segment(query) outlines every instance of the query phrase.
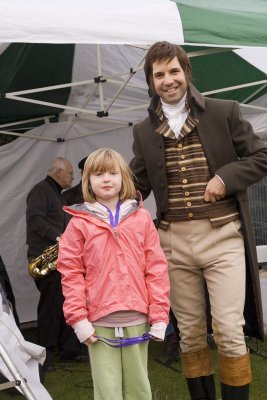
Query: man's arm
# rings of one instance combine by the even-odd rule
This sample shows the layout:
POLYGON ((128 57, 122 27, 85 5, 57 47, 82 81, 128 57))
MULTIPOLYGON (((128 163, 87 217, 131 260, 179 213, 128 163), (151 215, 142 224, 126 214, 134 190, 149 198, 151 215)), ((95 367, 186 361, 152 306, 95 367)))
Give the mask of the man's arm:
POLYGON ((50 206, 50 202, 49 193, 45 191, 44 187, 37 186, 30 192, 27 198, 27 204, 26 217, 28 228, 31 232, 35 232, 37 234, 41 237, 45 238, 52 241, 56 241, 56 239, 63 232, 58 228, 50 223, 47 217, 47 213, 50 206))
MULTIPOLYGON (((134 139, 132 149, 133 149, 134 157, 130 162, 129 166, 136 179, 136 187, 141 193, 144 200, 150 195, 151 189, 147 173, 145 161, 143 154, 142 147, 140 143, 138 135, 137 126, 134 126, 133 131, 133 137, 134 139)), ((153 149, 150 150, 153 151, 153 149)))
POLYGON ((267 146, 259 137, 254 134, 251 124, 241 116, 240 108, 238 103, 234 101, 232 115, 229 123, 233 144, 239 159, 236 161, 225 165, 216 171, 215 174, 219 176, 224 183, 227 195, 232 195, 237 192, 245 190, 249 186, 261 180, 267 173, 267 146))

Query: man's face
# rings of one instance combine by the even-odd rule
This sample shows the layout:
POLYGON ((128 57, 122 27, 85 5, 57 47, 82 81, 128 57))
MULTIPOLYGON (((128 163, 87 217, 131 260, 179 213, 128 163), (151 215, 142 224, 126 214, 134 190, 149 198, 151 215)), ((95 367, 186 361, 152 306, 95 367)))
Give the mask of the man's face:
POLYGON ((71 187, 73 179, 74 179, 73 170, 71 163, 66 163, 64 168, 60 169, 58 173, 59 173, 59 182, 60 186, 64 189, 67 189, 71 187))
POLYGON ((155 92, 168 104, 176 104, 183 97, 187 90, 187 83, 186 79, 185 74, 179 62, 177 56, 171 60, 163 60, 157 61, 152 64, 152 78, 155 92))

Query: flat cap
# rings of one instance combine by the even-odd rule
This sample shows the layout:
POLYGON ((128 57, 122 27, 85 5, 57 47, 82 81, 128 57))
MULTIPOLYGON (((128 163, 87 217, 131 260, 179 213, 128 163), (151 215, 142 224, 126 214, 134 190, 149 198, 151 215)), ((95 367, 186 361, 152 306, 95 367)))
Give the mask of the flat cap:
POLYGON ((83 159, 79 161, 78 166, 79 169, 82 170, 84 169, 84 166, 86 159, 87 161, 87 157, 83 158, 83 159))

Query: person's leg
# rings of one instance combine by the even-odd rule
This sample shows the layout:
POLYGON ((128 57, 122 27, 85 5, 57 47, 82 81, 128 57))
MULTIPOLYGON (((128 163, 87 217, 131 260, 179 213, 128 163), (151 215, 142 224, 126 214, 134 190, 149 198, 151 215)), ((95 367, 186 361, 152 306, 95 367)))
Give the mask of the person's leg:
MULTIPOLYGON (((67 324, 63 312, 64 297, 62 291, 61 280, 61 276, 57 271, 55 271, 48 275, 40 282, 45 298, 43 296, 43 309, 40 317, 41 321, 41 328, 40 335, 42 341, 47 340, 52 341, 53 346, 58 349, 60 358, 62 360, 72 360, 76 357, 82 355, 82 347, 72 327, 67 324)), ((86 352, 84 357, 82 361, 88 360, 88 353, 86 352)))
POLYGON ((242 236, 240 232, 240 223, 238 220, 215 229, 218 245, 213 248, 214 254, 214 261, 205 268, 204 272, 207 283, 211 304, 213 332, 215 340, 218 346, 220 375, 223 400, 228 400, 233 398, 237 400, 248 400, 249 384, 252 378, 249 356, 247 352, 243 330, 244 320, 243 314, 245 298, 245 264, 244 245, 242 236))
MULTIPOLYGON (((122 348, 123 389, 123 400, 151 400, 152 398, 150 385, 148 377, 147 365, 148 353, 148 342, 143 343, 122 348)), ((124 328, 124 337, 131 337, 143 335, 144 333, 148 332, 148 327, 147 324, 124 328)))
MULTIPOLYGON (((122 390, 122 352, 120 348, 113 348, 99 341, 89 346, 90 361, 94 390, 94 400, 124 400, 122 390)), ((108 328, 95 326, 95 331, 96 335, 102 336, 107 338, 114 339, 114 328, 108 328)))
MULTIPOLYGON (((37 328, 38 344, 46 348, 46 359, 43 365, 43 372, 48 372, 55 369, 54 362, 57 347, 61 321, 57 317, 59 307, 58 306, 59 301, 58 300, 59 296, 58 291, 60 288, 60 274, 56 271, 40 280, 35 280, 35 283, 40 293, 40 296, 37 311, 37 328)), ((62 308, 62 302, 61 304, 61 310, 62 308)))
POLYGON ((221 388, 222 400, 249 400, 249 385, 252 379, 252 376, 250 364, 250 356, 248 352, 246 354, 238 357, 226 357, 219 353, 219 368, 220 372, 221 388))
POLYGON ((57 347, 60 328, 61 320, 58 319, 58 310, 62 309, 62 293, 60 289, 60 274, 56 271, 55 271, 48 275, 41 280, 35 282, 37 287, 40 292, 40 297, 38 305, 37 315, 38 329, 38 339, 40 345, 47 348, 55 348, 57 347))
POLYGON ((191 221, 171 223, 167 231, 159 230, 161 245, 168 261, 171 286, 171 307, 177 321, 181 339, 180 343, 181 349, 181 358, 184 375, 187 379, 187 383, 191 399, 198 400, 211 399, 215 399, 215 390, 212 367, 207 342, 206 307, 203 272, 200 264, 198 260, 198 249, 195 248, 201 238, 201 244, 205 238, 205 222, 203 226, 202 221, 191 221))
POLYGON ((179 330, 181 351, 184 353, 190 351, 196 351, 205 348, 207 345, 206 333, 207 335, 206 318, 206 305, 204 287, 204 276, 200 265, 195 262, 194 257, 194 247, 190 241, 192 229, 196 221, 180 222, 171 223, 167 231, 159 229, 160 242, 168 262, 171 289, 170 294, 172 311, 177 321, 179 330))
MULTIPOLYGON (((47 358, 43 369, 53 369, 54 357, 56 351, 58 350, 61 360, 69 360, 73 359, 77 356, 81 356, 81 345, 72 328, 66 324, 65 318, 63 312, 63 308, 64 298, 62 293, 61 280, 61 276, 58 271, 54 271, 41 280, 36 281, 36 285, 40 292, 40 298, 38 306, 38 332, 39 344, 47 349, 47 358)), ((88 360, 88 356, 86 355, 80 361, 88 360)))

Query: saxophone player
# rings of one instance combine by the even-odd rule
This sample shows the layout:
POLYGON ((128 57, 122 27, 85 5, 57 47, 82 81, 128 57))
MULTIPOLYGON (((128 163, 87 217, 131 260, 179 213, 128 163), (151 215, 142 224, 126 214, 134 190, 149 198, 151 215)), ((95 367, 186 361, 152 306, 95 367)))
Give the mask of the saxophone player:
MULTIPOLYGON (((73 180, 73 168, 71 162, 63 158, 59 157, 53 160, 45 179, 38 183, 32 188, 27 197, 26 220, 27 232, 28 258, 39 256, 49 246, 56 244, 58 237, 64 232, 67 222, 63 208, 63 202, 61 192, 64 189, 70 188, 73 180)), ((44 372, 46 372, 54 370, 54 359, 57 351, 61 361, 75 360, 78 361, 84 361, 88 358, 82 354, 82 348, 76 337, 72 328, 67 325, 64 318, 62 308, 64 299, 62 293, 60 273, 55 270, 41 279, 35 279, 35 283, 40 293, 40 297, 37 312, 37 321, 38 341, 40 345, 46 348, 47 356, 43 368, 44 372)))

